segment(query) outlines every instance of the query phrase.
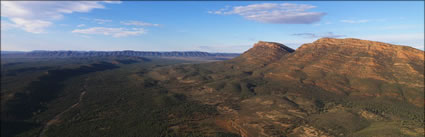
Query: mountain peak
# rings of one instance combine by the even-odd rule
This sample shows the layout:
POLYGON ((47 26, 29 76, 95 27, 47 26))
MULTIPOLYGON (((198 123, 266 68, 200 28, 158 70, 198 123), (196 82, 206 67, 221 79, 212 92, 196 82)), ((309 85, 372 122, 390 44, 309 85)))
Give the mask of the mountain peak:
POLYGON ((241 64, 248 64, 253 65, 257 67, 261 67, 265 65, 280 59, 282 57, 295 51, 295 50, 288 47, 282 44, 274 42, 271 42, 259 41, 250 49, 242 54, 242 55, 232 60, 239 62, 244 62, 241 64))
POLYGON ((260 41, 256 43, 253 48, 267 48, 276 49, 283 50, 290 53, 294 52, 295 50, 284 45, 279 43, 273 42, 260 41))

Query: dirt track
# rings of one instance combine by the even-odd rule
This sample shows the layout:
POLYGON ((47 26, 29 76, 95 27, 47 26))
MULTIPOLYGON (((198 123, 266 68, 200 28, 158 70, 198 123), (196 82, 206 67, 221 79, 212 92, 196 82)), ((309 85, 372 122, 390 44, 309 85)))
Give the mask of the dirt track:
MULTIPOLYGON (((53 125, 59 122, 60 122, 61 116, 65 113, 78 106, 82 100, 84 96, 86 93, 86 86, 87 86, 85 83, 81 90, 80 96, 78 102, 69 107, 65 110, 58 114, 52 119, 50 120, 46 123, 45 124, 42 129, 38 137, 45 137, 45 132, 48 130, 49 126, 53 125)), ((87 78, 85 81, 86 81, 89 79, 87 78)))

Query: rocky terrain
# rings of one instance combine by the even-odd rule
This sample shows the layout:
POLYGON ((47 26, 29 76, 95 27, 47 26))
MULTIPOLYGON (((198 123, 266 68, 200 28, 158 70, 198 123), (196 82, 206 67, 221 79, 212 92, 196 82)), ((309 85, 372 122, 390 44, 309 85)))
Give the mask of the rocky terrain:
POLYGON ((337 39, 323 38, 309 44, 302 45, 294 54, 272 64, 266 68, 268 72, 265 77, 273 79, 295 79, 304 84, 310 84, 338 94, 343 94, 351 96, 365 96, 403 100, 419 106, 423 107, 424 71, 424 52, 410 47, 393 45, 379 42, 361 40, 357 39, 337 39))
POLYGON ((243 136, 255 137, 260 136, 379 136, 418 136, 423 135, 424 79, 424 52, 410 47, 356 39, 343 39, 323 38, 311 43, 305 44, 296 50, 291 49, 278 43, 260 41, 252 48, 238 57, 230 60, 204 64, 184 65, 160 68, 150 72, 149 76, 166 83, 171 91, 184 94, 205 104, 216 106, 221 115, 219 119, 219 125, 243 136), (169 85, 180 85, 185 88, 173 87, 169 85), (386 130, 393 130, 390 132, 382 132, 386 130), (393 124, 401 122, 405 124, 393 124), (376 126, 386 124, 387 126, 376 126))
POLYGON ((268 42, 260 41, 254 45, 254 47, 245 52, 240 56, 232 60, 233 61, 237 64, 252 65, 252 67, 262 67, 277 60, 278 60, 284 56, 294 52, 294 50, 282 44, 272 42, 268 42))

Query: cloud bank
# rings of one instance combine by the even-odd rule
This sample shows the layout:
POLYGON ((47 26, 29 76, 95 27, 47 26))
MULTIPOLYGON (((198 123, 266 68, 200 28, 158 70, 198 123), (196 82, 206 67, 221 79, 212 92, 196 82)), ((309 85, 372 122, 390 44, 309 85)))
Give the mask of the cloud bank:
POLYGON ((304 4, 295 4, 285 3, 281 4, 271 3, 264 3, 262 4, 255 4, 244 6, 227 7, 214 11, 207 12, 211 14, 226 15, 239 15, 247 19, 265 23, 280 24, 311 24, 320 21, 321 19, 327 13, 321 12, 312 12, 306 11, 317 7, 315 6, 304 4))

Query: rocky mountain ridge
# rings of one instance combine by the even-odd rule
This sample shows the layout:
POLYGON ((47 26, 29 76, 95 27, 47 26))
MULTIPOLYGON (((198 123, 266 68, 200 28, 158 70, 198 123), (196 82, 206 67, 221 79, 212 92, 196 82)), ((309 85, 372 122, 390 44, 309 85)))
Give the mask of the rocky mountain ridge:
POLYGON ((222 127, 230 127, 229 130, 246 137, 265 136, 277 137, 282 135, 295 137, 306 136, 324 137, 347 136, 410 136, 423 135, 424 77, 424 52, 410 47, 357 39, 343 39, 323 38, 314 42, 305 44, 296 50, 287 49, 283 44, 260 41, 242 55, 230 60, 201 64, 185 65, 160 68, 149 72, 149 76, 165 83, 176 83, 171 85, 179 85, 190 88, 179 89, 172 87, 170 91, 184 94, 205 104, 216 106, 224 122, 222 127), (398 125, 390 124, 407 121, 411 123, 398 125), (376 126, 384 123, 389 126, 376 126))
POLYGON ((419 106, 423 106, 423 95, 424 81, 424 52, 410 47, 357 39, 342 39, 322 38, 312 43, 304 44, 293 53, 285 58, 278 61, 274 62, 266 67, 267 72, 266 77, 274 79, 287 79, 298 80, 305 84, 311 84, 339 94, 346 94, 354 96, 365 96, 384 97, 405 100, 419 106))
POLYGON ((237 64, 251 66, 261 67, 266 65, 277 60, 278 60, 284 56, 289 54, 295 51, 295 50, 284 45, 279 43, 274 42, 270 42, 260 41, 258 43, 254 44, 253 48, 252 48, 248 50, 238 57, 234 59, 231 59, 237 64))

